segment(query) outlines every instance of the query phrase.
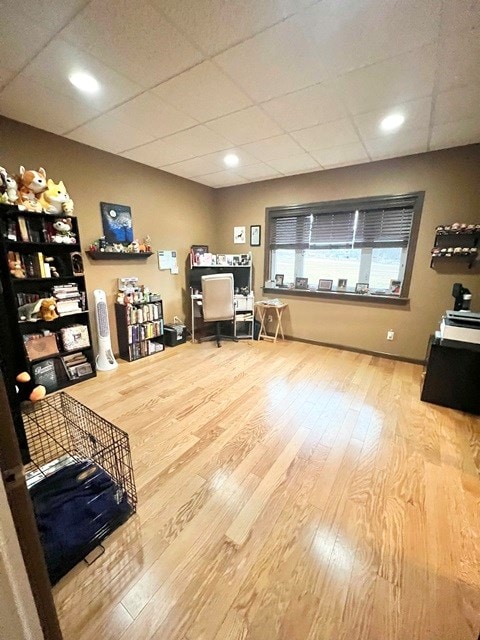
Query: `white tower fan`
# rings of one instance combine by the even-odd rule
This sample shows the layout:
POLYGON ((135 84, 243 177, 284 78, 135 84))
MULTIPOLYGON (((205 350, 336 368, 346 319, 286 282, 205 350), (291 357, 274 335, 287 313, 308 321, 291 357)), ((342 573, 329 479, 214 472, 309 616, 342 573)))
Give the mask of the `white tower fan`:
POLYGON ((98 354, 96 360, 96 368, 100 371, 109 371, 117 368, 118 364, 114 357, 111 345, 110 332, 108 316, 108 311, 106 301, 106 295, 103 290, 97 289, 94 292, 95 310, 97 327, 98 341, 98 354))

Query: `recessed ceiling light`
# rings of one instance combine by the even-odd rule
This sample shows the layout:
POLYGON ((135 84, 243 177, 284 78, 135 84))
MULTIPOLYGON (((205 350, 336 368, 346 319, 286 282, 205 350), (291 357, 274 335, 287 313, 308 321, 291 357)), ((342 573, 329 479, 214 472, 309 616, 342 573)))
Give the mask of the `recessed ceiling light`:
POLYGON ((94 77, 87 73, 83 72, 74 72, 69 77, 69 81, 77 88, 82 91, 89 93, 93 93, 99 90, 100 86, 98 81, 94 77))
POLYGON ((224 160, 225 165, 229 167, 234 167, 238 166, 239 162, 239 158, 236 154, 230 153, 225 156, 223 160, 224 160))
POLYGON ((397 113, 398 114, 392 114, 386 117, 381 121, 380 126, 383 131, 388 132, 393 131, 399 128, 403 124, 405 120, 405 116, 397 113))

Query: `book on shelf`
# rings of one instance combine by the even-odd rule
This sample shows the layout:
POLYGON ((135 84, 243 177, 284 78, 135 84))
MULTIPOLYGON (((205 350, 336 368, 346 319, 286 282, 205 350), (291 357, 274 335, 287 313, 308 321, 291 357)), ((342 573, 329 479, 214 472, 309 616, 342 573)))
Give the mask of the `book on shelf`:
POLYGON ((24 216, 19 216, 17 220, 18 222, 18 226, 20 238, 23 242, 28 242, 30 241, 30 237, 27 226, 26 221, 24 216))
POLYGON ((32 365, 32 374, 35 384, 45 386, 48 393, 56 390, 58 386, 57 376, 55 366, 55 359, 49 359, 32 365))

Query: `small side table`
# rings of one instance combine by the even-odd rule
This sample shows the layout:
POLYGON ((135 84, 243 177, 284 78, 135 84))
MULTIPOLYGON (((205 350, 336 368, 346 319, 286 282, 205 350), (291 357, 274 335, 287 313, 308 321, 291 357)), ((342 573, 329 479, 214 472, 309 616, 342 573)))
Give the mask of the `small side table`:
POLYGON ((282 316, 284 309, 289 305, 285 303, 280 304, 271 304, 267 302, 258 302, 254 304, 257 308, 259 313, 261 324, 258 339, 267 339, 276 342, 279 331, 280 332, 282 339, 285 340, 282 325, 282 316), (265 322, 267 313, 273 310, 275 310, 276 314, 276 329, 274 335, 268 335, 266 331, 265 322))

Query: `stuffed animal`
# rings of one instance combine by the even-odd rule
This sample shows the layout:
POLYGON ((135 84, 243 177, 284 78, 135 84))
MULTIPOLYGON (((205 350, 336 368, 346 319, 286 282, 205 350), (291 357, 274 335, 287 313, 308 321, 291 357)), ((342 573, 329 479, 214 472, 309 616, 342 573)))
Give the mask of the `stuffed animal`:
POLYGON ((143 243, 145 246, 145 251, 147 252, 151 252, 151 239, 149 235, 148 235, 144 237, 143 243))
POLYGON ((72 223, 70 218, 59 218, 53 223, 53 227, 56 231, 56 235, 51 239, 56 243, 72 244, 76 243, 76 239, 74 234, 72 232, 72 223))
POLYGON ((124 246, 120 243, 113 243, 113 252, 120 253, 124 252, 124 246))
POLYGON ((73 202, 70 198, 62 180, 57 184, 50 179, 47 179, 47 188, 41 195, 39 199, 44 212, 49 214, 72 213, 74 207, 73 202))
POLYGON ((41 300, 40 308, 38 312, 41 319, 45 321, 52 321, 59 317, 56 311, 56 303, 55 298, 45 298, 41 300))
POLYGON ((9 250, 8 255, 8 264, 10 273, 13 277, 17 278, 22 279, 26 277, 25 269, 23 267, 21 259, 20 254, 9 250))
POLYGON ((19 307, 18 310, 18 317, 20 321, 36 321, 39 317, 39 313, 42 299, 38 299, 36 302, 28 303, 19 307))
POLYGON ((26 372, 21 372, 16 377, 17 386, 16 387, 19 401, 21 402, 29 400, 32 402, 36 402, 43 399, 46 395, 46 388, 42 385, 35 385, 31 379, 30 375, 26 372))
POLYGON ((38 212, 42 212, 42 206, 37 196, 47 189, 46 171, 41 167, 37 170, 27 170, 22 166, 20 166, 17 181, 19 189, 20 203, 24 206, 27 211, 38 212))
POLYGON ((140 250, 139 247, 140 246, 138 240, 133 240, 128 246, 128 252, 135 253, 139 253, 140 250))
MULTIPOLYGON (((0 202, 13 205, 18 204, 19 198, 18 188, 17 183, 15 179, 12 175, 8 174, 5 168, 0 167, 0 202)), ((19 205, 19 210, 24 210, 25 206, 19 205)))

